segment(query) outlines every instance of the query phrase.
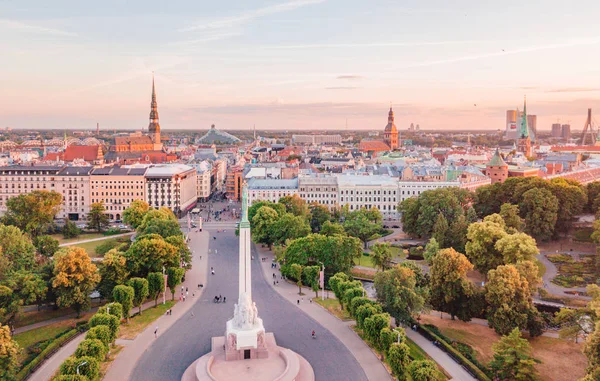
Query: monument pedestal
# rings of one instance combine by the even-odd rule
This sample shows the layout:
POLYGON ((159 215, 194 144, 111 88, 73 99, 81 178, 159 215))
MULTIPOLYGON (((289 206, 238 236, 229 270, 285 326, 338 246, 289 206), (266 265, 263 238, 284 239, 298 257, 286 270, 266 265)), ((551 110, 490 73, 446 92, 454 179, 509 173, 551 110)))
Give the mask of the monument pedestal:
POLYGON ((266 356, 262 358, 231 360, 226 360, 226 342, 225 337, 212 337, 212 351, 195 361, 185 372, 181 381, 236 381, 240 380, 247 381, 315 381, 314 371, 311 366, 303 357, 292 351, 278 346, 272 333, 265 333, 265 344, 266 356))

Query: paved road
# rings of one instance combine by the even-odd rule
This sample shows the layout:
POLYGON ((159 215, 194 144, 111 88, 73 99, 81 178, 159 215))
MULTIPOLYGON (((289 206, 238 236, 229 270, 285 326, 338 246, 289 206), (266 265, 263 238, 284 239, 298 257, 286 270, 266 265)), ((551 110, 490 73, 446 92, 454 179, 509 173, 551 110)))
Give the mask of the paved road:
MULTIPOLYGON (((210 240, 210 250, 208 267, 214 267, 216 274, 209 277, 203 295, 194 305, 195 318, 188 316, 180 319, 148 348, 141 358, 132 374, 131 380, 179 380, 186 368, 198 358, 210 351, 210 337, 224 335, 225 323, 233 314, 233 302, 237 299, 238 285, 238 241, 233 230, 222 233, 209 230, 216 240, 210 240), (214 304, 211 299, 218 294, 228 297, 227 304, 214 304)), ((319 324, 299 309, 286 301, 269 286, 261 273, 260 263, 256 260, 252 262, 253 284, 253 298, 257 305, 259 313, 268 332, 273 332, 279 345, 290 348, 305 357, 312 364, 317 380, 340 381, 367 380, 362 368, 344 345, 319 324), (314 329, 321 333, 316 341, 311 338, 310 332, 314 329)))

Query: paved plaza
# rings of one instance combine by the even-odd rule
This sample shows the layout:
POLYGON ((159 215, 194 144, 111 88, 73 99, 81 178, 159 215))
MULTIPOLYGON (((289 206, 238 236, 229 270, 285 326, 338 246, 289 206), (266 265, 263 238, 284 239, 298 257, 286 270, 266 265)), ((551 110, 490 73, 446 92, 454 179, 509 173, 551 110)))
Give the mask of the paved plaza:
MULTIPOLYGON (((179 380, 186 368, 197 359, 210 351, 210 339, 215 336, 223 336, 225 329, 225 322, 232 317, 234 303, 238 296, 238 239, 234 233, 234 229, 226 229, 218 233, 216 229, 208 228, 210 253, 200 253, 196 250, 195 256, 208 256, 207 273, 208 278, 201 298, 189 300, 194 303, 189 313, 180 318, 144 351, 131 376, 131 380, 179 380), (213 298, 219 295, 228 298, 226 303, 214 303, 213 298), (210 275, 211 266, 215 271, 215 275, 210 275)), ((347 348, 333 335, 305 313, 279 295, 266 281, 259 262, 254 254, 255 259, 252 263, 252 296, 258 307, 259 316, 263 319, 266 330, 274 333, 278 344, 294 351, 306 358, 312 366, 317 380, 345 381, 350 380, 368 380, 357 361, 347 348), (317 340, 311 338, 312 329, 320 333, 317 340)), ((192 232, 192 249, 202 244, 201 239, 207 235, 192 232)))

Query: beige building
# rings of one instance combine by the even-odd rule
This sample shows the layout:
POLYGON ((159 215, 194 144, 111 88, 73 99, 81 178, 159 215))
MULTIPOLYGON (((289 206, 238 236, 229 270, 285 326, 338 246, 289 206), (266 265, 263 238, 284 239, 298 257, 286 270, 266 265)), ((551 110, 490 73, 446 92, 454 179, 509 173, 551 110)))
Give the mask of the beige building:
POLYGON ((329 174, 311 174, 309 175, 299 175, 298 180, 299 196, 305 200, 308 203, 316 202, 326 206, 330 209, 333 209, 338 203, 338 196, 339 190, 337 177, 329 174))
POLYGON ((202 201, 206 201, 210 198, 211 192, 211 170, 199 170, 197 173, 197 195, 198 199, 202 201))
POLYGON ((90 200, 89 175, 92 167, 39 166, 9 166, 0 168, 0 213, 6 213, 6 203, 9 198, 37 190, 57 191, 63 198, 63 205, 56 218, 67 218, 74 221, 84 220, 89 210, 90 200))
POLYGON ((145 175, 146 181, 146 200, 151 207, 158 208, 165 206, 173 211, 177 215, 190 209, 197 203, 197 173, 195 168, 181 164, 171 164, 169 165, 155 165, 148 167, 145 175))
POLYGON ((130 206, 131 202, 138 199, 145 200, 145 179, 146 167, 136 168, 124 168, 116 166, 114 167, 96 168, 91 171, 90 178, 91 203, 103 202, 106 210, 111 220, 118 221, 122 219, 123 211, 130 206))

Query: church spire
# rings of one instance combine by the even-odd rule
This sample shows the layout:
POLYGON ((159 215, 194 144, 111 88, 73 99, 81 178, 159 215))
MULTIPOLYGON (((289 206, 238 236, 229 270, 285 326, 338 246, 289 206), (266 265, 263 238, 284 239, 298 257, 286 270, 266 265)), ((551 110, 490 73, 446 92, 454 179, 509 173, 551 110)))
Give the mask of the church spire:
POLYGON ((394 123, 394 115, 393 110, 391 105, 390 104, 390 108, 388 116, 388 123, 394 123))
POLYGON ((526 101, 526 97, 525 95, 524 102, 524 106, 520 129, 520 138, 525 138, 529 137, 529 132, 527 120, 526 101))
POLYGON ((155 87, 154 78, 154 74, 153 72, 152 81, 152 90, 151 109, 149 117, 149 122, 148 133, 150 134, 153 141, 155 145, 161 144, 159 117, 157 109, 157 104, 155 87))

